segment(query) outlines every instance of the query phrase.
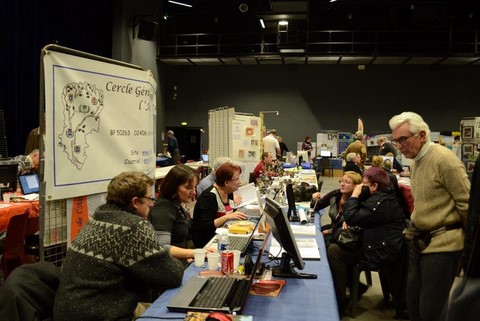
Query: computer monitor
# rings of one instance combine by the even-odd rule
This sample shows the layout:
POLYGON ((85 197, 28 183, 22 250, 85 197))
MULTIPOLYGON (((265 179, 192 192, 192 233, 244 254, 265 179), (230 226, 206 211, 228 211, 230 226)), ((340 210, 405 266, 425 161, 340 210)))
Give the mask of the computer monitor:
POLYGON ((267 196, 264 211, 266 214, 267 223, 270 225, 272 234, 285 251, 282 255, 280 265, 272 268, 272 274, 277 277, 294 278, 317 278, 317 275, 313 274, 300 273, 294 270, 295 267, 301 270, 304 268, 305 264, 298 249, 294 236, 287 218, 282 210, 281 205, 267 196), (293 260, 294 268, 291 262, 293 260))
POLYGON ((18 164, 15 162, 8 161, 4 162, 0 162, 0 187, 1 195, 6 192, 16 192, 17 186, 17 178, 18 164))
POLYGON ((309 162, 309 160, 308 151, 297 151, 297 160, 299 164, 302 162, 309 162), (301 161, 300 159, 301 157, 301 161))
POLYGON ((295 198, 294 196, 293 185, 289 182, 286 186, 286 195, 288 207, 287 213, 287 217, 289 221, 299 221, 298 218, 296 210, 295 198))

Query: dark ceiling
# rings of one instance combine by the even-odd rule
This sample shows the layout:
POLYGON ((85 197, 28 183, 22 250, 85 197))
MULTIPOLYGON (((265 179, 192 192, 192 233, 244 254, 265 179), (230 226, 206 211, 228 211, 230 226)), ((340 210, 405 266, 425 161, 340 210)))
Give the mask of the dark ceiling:
POLYGON ((290 0, 286 1, 268 0, 176 0, 193 6, 186 7, 164 0, 164 10, 159 17, 158 54, 160 60, 169 64, 254 64, 303 63, 408 64, 476 64, 480 58, 479 51, 480 1, 417 1, 345 0, 290 0), (279 26, 279 20, 288 20, 288 27, 279 26), (261 28, 260 19, 264 20, 265 28, 261 28))

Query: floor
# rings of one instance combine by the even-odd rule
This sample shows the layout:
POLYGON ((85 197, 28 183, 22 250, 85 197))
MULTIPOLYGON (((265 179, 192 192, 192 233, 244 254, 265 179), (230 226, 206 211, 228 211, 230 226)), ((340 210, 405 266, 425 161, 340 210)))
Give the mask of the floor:
MULTIPOLYGON (((372 272, 372 285, 363 296, 359 299, 358 304, 357 315, 355 319, 346 316, 341 319, 341 321, 346 321, 350 320, 363 321, 392 320, 395 313, 394 308, 383 307, 383 297, 377 272, 372 272)), ((339 188, 339 181, 340 177, 322 177, 323 183, 320 193, 324 195, 330 191, 339 188)), ((330 219, 327 215, 323 215, 321 222, 322 225, 330 223, 330 219)), ((363 272, 361 275, 361 282, 366 284, 363 272)))

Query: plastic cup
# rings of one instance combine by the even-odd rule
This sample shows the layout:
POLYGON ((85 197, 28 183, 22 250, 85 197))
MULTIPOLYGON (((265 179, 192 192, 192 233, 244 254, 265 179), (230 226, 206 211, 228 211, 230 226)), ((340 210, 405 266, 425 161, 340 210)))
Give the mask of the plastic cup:
POLYGON ((234 255, 234 259, 233 264, 234 262, 233 266, 234 264, 234 270, 238 269, 239 264, 240 260, 241 251, 237 250, 233 250, 231 251, 234 255))
POLYGON ((10 193, 4 193, 3 196, 3 202, 6 203, 10 203, 10 193))
POLYGON ((212 271, 216 271, 218 269, 220 257, 220 253, 216 252, 212 252, 214 253, 209 253, 207 254, 208 264, 208 270, 212 271))
POLYGON ((204 249, 200 249, 200 248, 198 249, 194 249, 194 262, 196 267, 204 267, 205 256, 206 250, 204 249))

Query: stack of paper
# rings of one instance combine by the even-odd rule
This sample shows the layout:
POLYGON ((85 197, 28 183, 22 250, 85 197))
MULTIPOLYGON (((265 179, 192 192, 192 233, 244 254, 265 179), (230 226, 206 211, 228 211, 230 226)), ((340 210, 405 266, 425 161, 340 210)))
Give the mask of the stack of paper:
MULTIPOLYGON (((307 260, 320 260, 320 254, 317 243, 315 238, 295 238, 297 245, 301 258, 307 260)), ((280 256, 285 251, 280 245, 275 238, 272 238, 271 245, 269 251, 272 255, 280 256)))

